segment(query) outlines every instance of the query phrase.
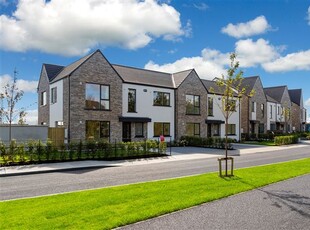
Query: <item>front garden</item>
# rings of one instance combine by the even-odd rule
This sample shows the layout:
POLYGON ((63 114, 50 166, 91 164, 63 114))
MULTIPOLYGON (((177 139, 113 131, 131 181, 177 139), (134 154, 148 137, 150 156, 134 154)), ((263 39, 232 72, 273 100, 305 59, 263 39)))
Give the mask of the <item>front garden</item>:
POLYGON ((44 143, 41 141, 37 141, 31 140, 25 143, 18 143, 13 139, 10 144, 7 145, 0 141, 0 166, 28 164, 38 163, 57 162, 81 160, 110 160, 127 159, 147 157, 164 156, 166 155, 167 146, 166 142, 161 142, 154 140, 147 140, 136 142, 109 143, 101 140, 96 141, 92 140, 73 142, 66 145, 64 144, 57 146, 51 141, 44 143))

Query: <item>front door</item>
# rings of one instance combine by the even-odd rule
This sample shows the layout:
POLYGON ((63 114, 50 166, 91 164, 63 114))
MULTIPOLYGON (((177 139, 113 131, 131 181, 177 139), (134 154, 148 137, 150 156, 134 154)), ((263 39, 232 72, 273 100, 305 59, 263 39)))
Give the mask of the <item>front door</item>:
POLYGON ((207 127, 207 137, 211 137, 212 135, 212 124, 208 124, 207 127))
POLYGON ((123 136, 122 138, 123 142, 130 142, 131 140, 131 123, 129 122, 123 122, 123 136))

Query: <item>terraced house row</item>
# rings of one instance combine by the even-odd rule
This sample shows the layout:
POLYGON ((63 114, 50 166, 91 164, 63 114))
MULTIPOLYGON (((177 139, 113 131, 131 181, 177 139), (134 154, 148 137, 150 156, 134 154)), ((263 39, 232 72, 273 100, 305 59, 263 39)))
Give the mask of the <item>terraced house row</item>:
MULTIPOLYGON (((110 141, 131 141, 148 138, 158 138, 161 134, 172 139, 178 139, 182 136, 193 136, 208 137, 213 136, 224 137, 224 118, 219 106, 222 95, 220 91, 210 92, 211 87, 216 88, 215 82, 201 79, 194 69, 186 70, 172 74, 112 64, 105 57, 100 50, 98 50, 67 66, 62 66, 43 63, 38 88, 38 123, 47 125, 51 127, 64 127, 66 131, 66 137, 70 140, 93 138, 104 138, 110 141)), ((304 129, 306 112, 303 106, 301 90, 288 90, 287 87, 269 88, 264 89, 259 77, 249 77, 244 79, 243 83, 248 90, 255 89, 256 93, 253 97, 240 100, 236 97, 236 111, 229 120, 228 134, 231 138, 239 140, 241 133, 265 133, 269 130, 299 131, 304 129)))

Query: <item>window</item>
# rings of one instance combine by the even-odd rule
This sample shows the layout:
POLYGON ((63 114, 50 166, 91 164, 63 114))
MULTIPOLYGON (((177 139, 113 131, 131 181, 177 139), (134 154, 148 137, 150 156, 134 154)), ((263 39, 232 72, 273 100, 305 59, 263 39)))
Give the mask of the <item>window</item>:
POLYGON ((264 118, 264 112, 265 108, 264 110, 264 104, 261 104, 261 108, 262 118, 264 118))
POLYGON ((158 136, 162 135, 166 136, 170 136, 170 123, 166 123, 154 122, 154 135, 155 137, 158 136))
POLYGON ((186 95, 186 114, 195 115, 200 115, 200 96, 194 95, 186 95))
POLYGON ((280 106, 278 106, 277 109, 277 114, 280 115, 280 106))
POLYGON ((144 137, 143 128, 143 123, 135 123, 135 137, 144 137))
POLYGON ((236 135, 236 125, 234 124, 228 124, 227 131, 227 135, 236 135))
POLYGON ((53 104, 57 102, 57 87, 53 87, 51 90, 51 104, 53 104))
POLYGON ((273 108, 271 104, 270 106, 270 119, 274 118, 273 117, 273 108))
POLYGON ((214 133, 212 134, 215 136, 220 136, 220 124, 213 124, 214 133))
POLYGON ((109 110, 110 108, 110 99, 109 86, 105 85, 95 84, 87 83, 86 86, 86 96, 85 94, 86 109, 109 110))
POLYGON ((272 131, 276 130, 276 124, 270 124, 270 130, 272 131))
POLYGON ((259 124, 259 133, 264 133, 264 124, 259 124))
POLYGON ((208 99, 208 116, 213 116, 213 99, 214 98, 210 97, 208 99))
POLYGON ((236 111, 236 100, 230 99, 226 105, 225 110, 225 112, 227 107, 228 111, 236 111))
POLYGON ((200 123, 186 123, 186 135, 189 136, 200 136, 200 123))
POLYGON ((156 106, 170 106, 170 93, 169 93, 154 91, 153 98, 153 105, 156 106))
POLYGON ((89 139, 99 139, 103 138, 108 140, 110 136, 110 122, 108 121, 86 121, 86 138, 89 139))
POLYGON ((41 93, 41 106, 42 106, 46 105, 47 101, 47 98, 46 91, 42 92, 41 93))
POLYGON ((136 112, 136 90, 134 89, 129 89, 128 92, 128 112, 136 112))
POLYGON ((254 112, 255 112, 255 102, 252 102, 252 104, 251 111, 254 112))

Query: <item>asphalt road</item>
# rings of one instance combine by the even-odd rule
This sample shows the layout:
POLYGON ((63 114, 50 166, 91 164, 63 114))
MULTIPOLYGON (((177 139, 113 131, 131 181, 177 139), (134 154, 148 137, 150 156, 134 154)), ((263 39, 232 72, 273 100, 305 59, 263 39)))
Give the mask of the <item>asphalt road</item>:
POLYGON ((178 230, 187 229, 261 229, 265 230, 272 229, 291 229, 308 230, 310 225, 310 175, 308 175, 277 183, 269 186, 208 203, 184 210, 123 227, 124 230, 139 229, 157 230, 162 229, 169 230, 176 229, 178 230))
MULTIPOLYGON (((188 160, 142 165, 103 168, 97 169, 90 169, 74 170, 62 172, 47 173, 28 175, 24 175, 8 177, 0 177, 0 200, 5 200, 46 195, 74 191, 88 189, 99 188, 109 186, 133 183, 171 178, 204 173, 218 170, 218 163, 216 158, 207 158, 209 159, 188 160)), ((309 146, 292 149, 283 149, 283 151, 277 151, 240 155, 242 156, 235 156, 235 168, 239 168, 265 164, 310 157, 310 144, 309 146)))

